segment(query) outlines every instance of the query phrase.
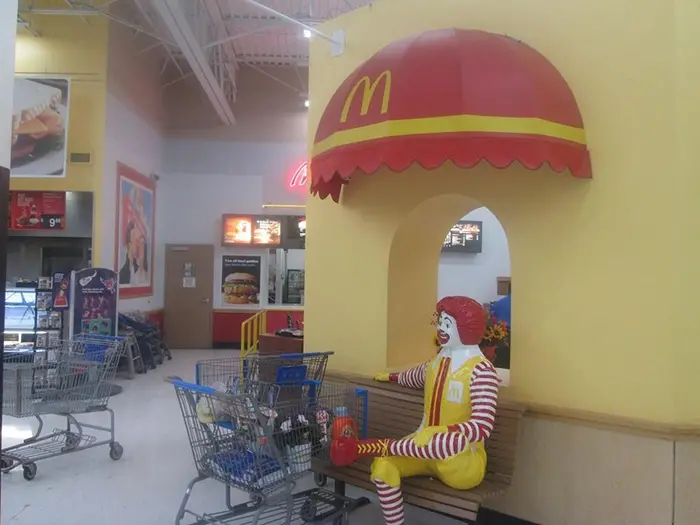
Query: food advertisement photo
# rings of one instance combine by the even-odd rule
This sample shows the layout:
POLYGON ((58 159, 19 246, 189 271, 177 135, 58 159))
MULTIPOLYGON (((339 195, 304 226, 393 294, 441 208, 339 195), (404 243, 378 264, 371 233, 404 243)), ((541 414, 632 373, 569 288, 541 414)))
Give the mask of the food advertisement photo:
POLYGON ((261 271, 261 256, 225 255, 222 257, 221 296, 221 301, 223 305, 259 304, 261 271))
POLYGON ((22 177, 64 177, 66 172, 67 140, 70 83, 69 79, 53 78, 31 78, 15 77, 12 124, 11 175, 22 177))

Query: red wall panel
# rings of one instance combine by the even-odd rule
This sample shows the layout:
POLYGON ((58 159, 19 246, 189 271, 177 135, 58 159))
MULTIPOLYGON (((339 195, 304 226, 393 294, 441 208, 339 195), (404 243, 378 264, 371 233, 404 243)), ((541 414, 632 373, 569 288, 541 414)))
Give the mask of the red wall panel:
POLYGON ((294 323, 294 327, 296 328, 296 322, 299 321, 301 329, 303 327, 304 311, 297 311, 271 310, 267 312, 267 330, 269 333, 273 333, 277 330, 282 329, 287 327, 287 314, 289 313, 294 323))
POLYGON ((213 312, 213 320, 212 337, 214 343, 227 343, 234 342, 239 343, 241 338, 241 326, 244 321, 254 315, 256 312, 246 311, 222 311, 221 310, 213 312))
MULTIPOLYGON (((213 314, 213 343, 240 343, 241 337, 241 326, 244 321, 254 315, 256 311, 215 310, 213 314)), ((272 333, 279 329, 286 328, 287 324, 286 315, 290 314, 296 326, 296 321, 303 322, 303 311, 293 310, 294 311, 277 310, 267 311, 267 332, 272 333)))

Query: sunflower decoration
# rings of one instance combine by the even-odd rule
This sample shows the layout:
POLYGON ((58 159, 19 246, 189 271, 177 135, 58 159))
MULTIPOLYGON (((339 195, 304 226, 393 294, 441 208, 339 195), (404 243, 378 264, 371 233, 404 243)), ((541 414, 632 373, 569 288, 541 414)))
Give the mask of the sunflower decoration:
MULTIPOLYGON (((432 337, 432 342, 435 349, 438 350, 441 348, 441 345, 436 332, 435 332, 432 337)), ((430 323, 433 327, 437 328, 438 322, 438 315, 436 311, 434 314, 433 312, 432 318, 430 323)))
POLYGON ((495 362, 497 351, 499 348, 503 349, 509 346, 509 341, 510 333, 508 325, 503 321, 499 320, 494 317, 488 317, 486 329, 482 340, 479 345, 486 358, 493 363, 495 362))

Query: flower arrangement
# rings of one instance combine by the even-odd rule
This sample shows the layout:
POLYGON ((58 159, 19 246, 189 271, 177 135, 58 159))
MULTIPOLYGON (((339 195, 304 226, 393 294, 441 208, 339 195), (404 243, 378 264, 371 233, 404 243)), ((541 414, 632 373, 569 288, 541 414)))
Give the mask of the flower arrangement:
POLYGON ((510 343, 510 331, 508 325, 503 321, 499 320, 492 316, 487 319, 487 324, 483 339, 479 345, 486 358, 494 364, 498 348, 508 347, 510 343))

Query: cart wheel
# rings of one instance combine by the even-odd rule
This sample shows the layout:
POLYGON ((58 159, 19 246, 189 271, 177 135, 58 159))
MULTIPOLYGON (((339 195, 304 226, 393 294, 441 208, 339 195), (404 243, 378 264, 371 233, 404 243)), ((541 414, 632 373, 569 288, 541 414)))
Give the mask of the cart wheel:
POLYGON ((302 521, 307 522, 313 522, 316 518, 317 512, 316 503, 310 499, 305 501, 301 508, 300 515, 302 521))
POLYGON ((324 487, 328 484, 328 479, 326 475, 322 473, 316 473, 314 474, 314 478, 315 484, 319 487, 324 487))
POLYGON ((347 512, 345 512, 340 516, 336 517, 333 521, 333 525, 349 525, 349 517, 347 512))
POLYGON ((116 461, 120 459, 122 457, 123 453, 123 448, 118 442, 114 442, 110 444, 110 449, 109 456, 112 460, 116 461))
POLYGON ((0 458, 0 470, 5 471, 7 471, 4 473, 8 473, 10 468, 12 467, 14 463, 12 460, 4 458, 0 458))
POLYGON ((29 463, 23 466, 23 475, 25 480, 30 481, 34 479, 36 475, 37 471, 37 467, 35 463, 29 463))

